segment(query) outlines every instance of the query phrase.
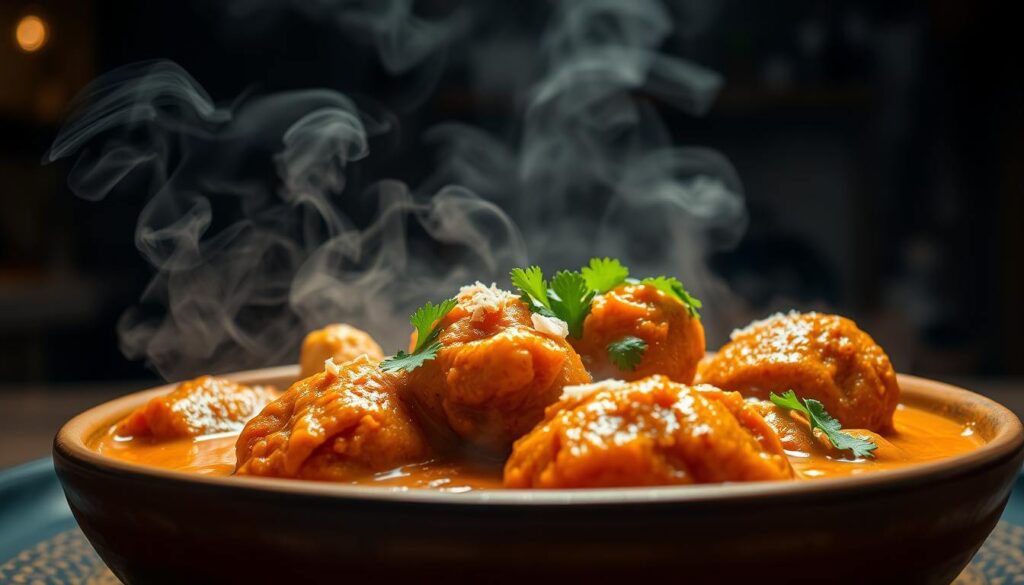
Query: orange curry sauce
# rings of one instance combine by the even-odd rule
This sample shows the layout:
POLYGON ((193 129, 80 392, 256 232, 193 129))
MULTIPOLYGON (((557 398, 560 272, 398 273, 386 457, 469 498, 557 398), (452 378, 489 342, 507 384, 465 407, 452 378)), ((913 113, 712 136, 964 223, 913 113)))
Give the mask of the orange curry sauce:
MULTIPOLYGON (((901 405, 894 414, 896 432, 884 437, 901 452, 901 458, 883 457, 876 459, 847 460, 816 454, 794 451, 786 451, 799 480, 847 476, 893 469, 948 457, 976 449, 985 442, 974 431, 972 423, 964 423, 918 408, 901 405)), ((194 473, 227 476, 234 471, 236 433, 224 433, 199 437, 158 441, 142 438, 117 437, 116 426, 93 439, 91 446, 99 453, 129 462, 194 473)), ((421 488, 454 492, 501 488, 501 466, 483 467, 461 463, 435 460, 375 474, 352 483, 398 489, 421 488)))

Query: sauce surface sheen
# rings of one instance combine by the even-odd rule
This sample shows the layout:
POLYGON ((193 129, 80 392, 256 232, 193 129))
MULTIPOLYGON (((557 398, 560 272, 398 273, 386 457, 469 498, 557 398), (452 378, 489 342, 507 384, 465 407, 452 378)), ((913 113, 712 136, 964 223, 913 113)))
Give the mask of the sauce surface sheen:
MULTIPOLYGON (((949 457, 976 449, 985 441, 973 431, 973 423, 964 423, 915 407, 900 405, 894 416, 895 432, 884 437, 902 452, 903 459, 845 460, 814 453, 787 451, 790 462, 800 480, 847 476, 889 470, 949 457)), ((157 441, 143 438, 118 437, 114 426, 91 441, 91 447, 98 453, 128 462, 199 474, 227 476, 234 472, 236 433, 224 433, 195 438, 157 441)), ((358 485, 370 485, 393 489, 432 489, 457 493, 473 490, 502 488, 502 466, 496 463, 488 466, 440 460, 432 460, 375 474, 350 483, 358 485)))

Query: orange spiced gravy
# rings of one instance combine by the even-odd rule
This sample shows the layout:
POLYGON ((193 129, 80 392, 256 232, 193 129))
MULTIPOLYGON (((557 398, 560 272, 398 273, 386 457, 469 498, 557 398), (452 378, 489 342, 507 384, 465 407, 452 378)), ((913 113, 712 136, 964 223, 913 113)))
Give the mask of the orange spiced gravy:
MULTIPOLYGON (((878 448, 897 451, 880 454, 872 459, 848 459, 819 452, 786 450, 786 456, 796 473, 795 479, 806 480, 878 472, 936 460, 970 451, 982 445, 984 440, 973 432, 973 423, 956 420, 915 407, 900 405, 894 415, 895 432, 886 436, 887 444, 878 448)), ((235 446, 238 433, 223 433, 187 439, 159 440, 144 437, 136 438, 118 436, 116 426, 92 440, 91 447, 102 454, 129 462, 198 474, 231 475, 235 467, 235 446)), ((345 483, 402 489, 423 488, 454 492, 483 489, 496 489, 502 487, 502 463, 485 465, 435 459, 366 475, 345 483)))
POLYGON ((774 315, 736 331, 715 355, 706 355, 700 304, 673 278, 632 279, 618 261, 596 258, 579 272, 560 271, 548 284, 537 266, 511 272, 519 294, 479 282, 463 287, 456 297, 422 307, 409 319, 414 328, 407 350, 386 358, 370 334, 340 323, 310 333, 300 353, 301 377, 282 392, 268 386, 248 386, 208 375, 184 382, 167 394, 152 398, 93 439, 92 447, 101 454, 139 464, 199 474, 250 476, 459 492, 480 489, 566 489, 809 480, 885 471, 955 456, 982 446, 973 424, 901 394, 898 378, 884 350, 851 320, 838 315, 793 312, 774 315))

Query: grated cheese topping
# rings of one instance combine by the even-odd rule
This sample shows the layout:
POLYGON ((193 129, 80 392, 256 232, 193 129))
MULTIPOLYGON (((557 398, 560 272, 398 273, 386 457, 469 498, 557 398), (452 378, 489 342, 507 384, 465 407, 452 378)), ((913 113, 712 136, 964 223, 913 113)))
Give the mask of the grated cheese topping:
POLYGON ((565 386, 559 400, 574 399, 583 398, 600 391, 620 389, 626 386, 627 382, 619 380, 606 380, 600 382, 588 384, 565 386))
POLYGON ((494 282, 489 287, 478 281, 471 285, 461 287, 457 299, 460 305, 471 314, 470 321, 482 321, 487 313, 493 313, 503 310, 509 301, 517 298, 514 294, 498 288, 494 282))
POLYGON ((339 364, 334 361, 334 357, 328 358, 324 363, 324 370, 327 375, 337 378, 341 373, 341 369, 343 365, 359 361, 364 361, 368 363, 377 363, 379 360, 372 358, 367 353, 363 353, 350 360, 347 360, 339 364))
MULTIPOLYGON (((791 319, 796 318, 804 314, 796 310, 791 310, 787 313, 777 312, 762 319, 753 321, 744 327, 733 330, 730 335, 730 339, 734 340, 739 336, 744 335, 762 327, 783 319, 791 319)), ((815 315, 815 312, 810 312, 806 315, 815 315)))
POLYGON ((340 366, 334 362, 334 358, 332 357, 325 360, 324 367, 324 371, 329 375, 334 377, 338 377, 340 373, 340 366))
POLYGON ((550 336, 564 338, 568 336, 569 331, 567 323, 559 318, 542 315, 538 313, 533 313, 531 317, 534 328, 539 332, 550 336))

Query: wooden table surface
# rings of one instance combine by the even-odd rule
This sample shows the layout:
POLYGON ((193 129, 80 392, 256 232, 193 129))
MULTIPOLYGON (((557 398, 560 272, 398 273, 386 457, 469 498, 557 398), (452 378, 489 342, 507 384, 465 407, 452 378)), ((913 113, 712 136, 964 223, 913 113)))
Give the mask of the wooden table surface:
POLYGON ((53 438, 60 427, 73 416, 91 407, 125 394, 159 385, 157 381, 122 382, 61 385, 0 385, 0 469, 49 455, 51 451, 53 438))
MULTIPOLYGON (((158 385, 158 381, 143 381, 61 385, 0 385, 0 469, 49 455, 53 438, 60 426, 74 415, 90 407, 122 395, 158 385)), ((952 384, 970 389, 989 396, 1010 408, 1024 420, 1024 378, 967 378, 947 380, 952 384)))

